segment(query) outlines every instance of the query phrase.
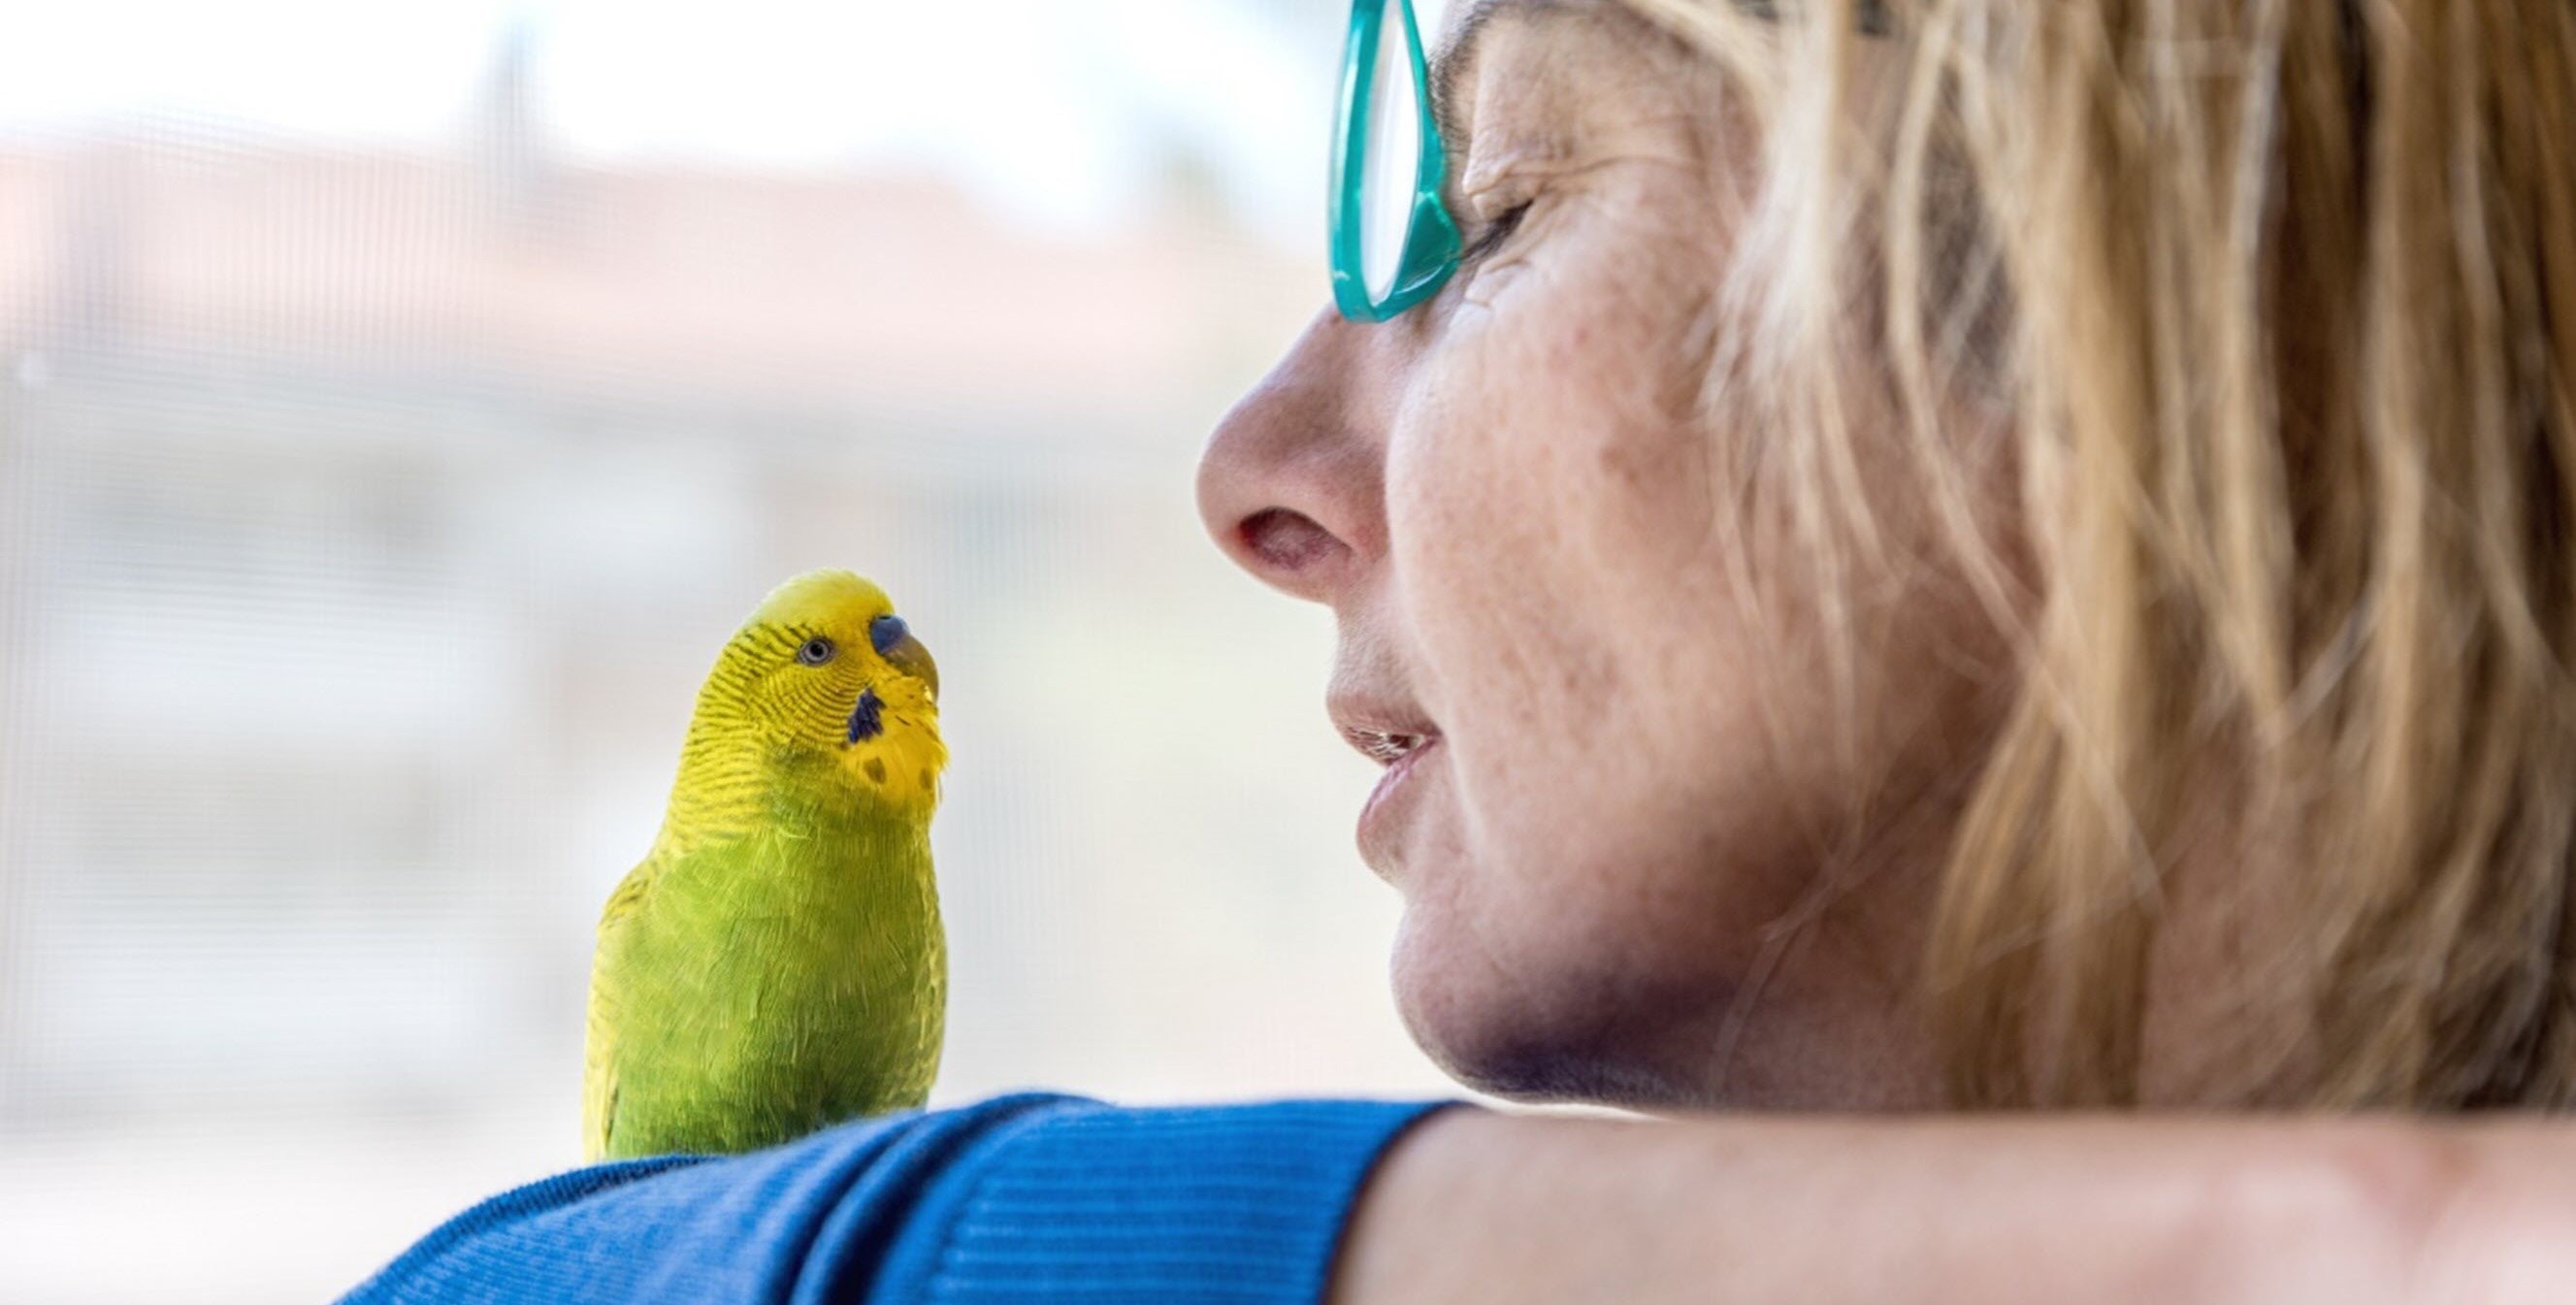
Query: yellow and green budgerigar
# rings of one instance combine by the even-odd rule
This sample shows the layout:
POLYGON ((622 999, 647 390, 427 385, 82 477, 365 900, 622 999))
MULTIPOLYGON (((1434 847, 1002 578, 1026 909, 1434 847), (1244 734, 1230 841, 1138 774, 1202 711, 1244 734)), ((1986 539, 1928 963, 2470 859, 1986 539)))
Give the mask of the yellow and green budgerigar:
POLYGON ((585 1153, 592 1160, 681 1152, 740 1152, 784 1142, 850 1118, 922 1105, 938 1068, 944 1025, 946 954, 928 836, 946 756, 937 725, 937 668, 878 586, 844 570, 800 575, 772 592, 725 647, 699 695, 663 826, 649 853, 611 893, 599 925, 588 1011, 584 1104, 585 1153))

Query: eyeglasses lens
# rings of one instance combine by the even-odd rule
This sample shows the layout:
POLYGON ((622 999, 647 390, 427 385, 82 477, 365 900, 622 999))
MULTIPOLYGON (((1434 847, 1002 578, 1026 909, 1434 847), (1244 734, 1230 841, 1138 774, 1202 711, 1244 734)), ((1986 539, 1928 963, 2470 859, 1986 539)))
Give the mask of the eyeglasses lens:
POLYGON ((1414 211, 1422 150, 1419 103, 1422 92, 1416 78, 1402 0, 1385 0, 1369 100, 1361 204, 1361 271, 1370 295, 1382 297, 1394 289, 1414 211))

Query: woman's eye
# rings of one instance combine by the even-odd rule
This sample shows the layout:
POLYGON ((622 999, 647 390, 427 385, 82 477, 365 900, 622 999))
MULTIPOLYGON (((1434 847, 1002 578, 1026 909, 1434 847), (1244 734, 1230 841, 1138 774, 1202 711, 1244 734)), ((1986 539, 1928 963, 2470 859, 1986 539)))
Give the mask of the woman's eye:
POLYGON ((797 660, 806 666, 819 666, 831 661, 838 651, 835 643, 827 637, 817 636, 809 640, 798 649, 797 660))
POLYGON ((1525 201, 1513 206, 1486 224, 1460 255, 1461 263, 1473 263, 1492 253, 1514 234, 1531 208, 1531 202, 1525 201))

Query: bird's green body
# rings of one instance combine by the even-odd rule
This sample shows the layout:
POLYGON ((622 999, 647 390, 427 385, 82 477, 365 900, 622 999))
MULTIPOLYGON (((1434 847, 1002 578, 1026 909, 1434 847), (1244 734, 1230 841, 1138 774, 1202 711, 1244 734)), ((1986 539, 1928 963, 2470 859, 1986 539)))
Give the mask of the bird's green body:
POLYGON ((602 916, 593 971, 585 1086, 585 1150, 594 1160, 682 1152, 737 1152, 785 1142, 846 1119, 923 1104, 936 1072, 943 1034, 946 956, 927 834, 945 754, 937 733, 935 668, 894 618, 880 590, 844 572, 817 572, 780 588, 728 646, 701 695, 664 827, 651 852, 614 891, 602 916), (818 664, 802 658, 828 645, 818 664))

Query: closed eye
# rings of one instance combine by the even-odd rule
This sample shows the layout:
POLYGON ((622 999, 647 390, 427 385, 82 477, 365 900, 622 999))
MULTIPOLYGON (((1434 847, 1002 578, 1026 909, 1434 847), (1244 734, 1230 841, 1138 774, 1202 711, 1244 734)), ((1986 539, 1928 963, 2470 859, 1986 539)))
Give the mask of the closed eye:
POLYGON ((1526 201, 1516 205, 1485 225, 1473 241, 1460 253, 1461 264, 1473 264, 1494 252, 1516 232, 1532 206, 1531 202, 1526 201))

